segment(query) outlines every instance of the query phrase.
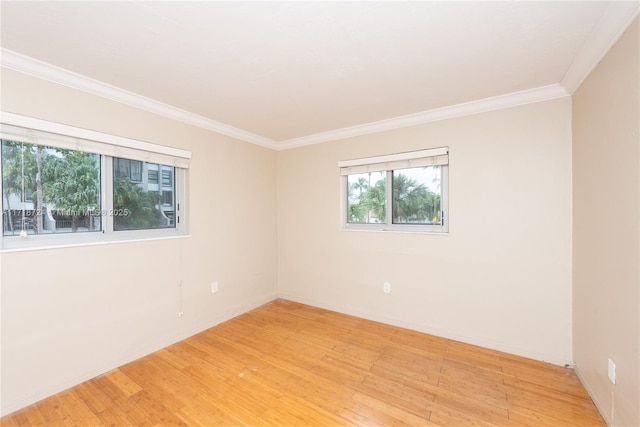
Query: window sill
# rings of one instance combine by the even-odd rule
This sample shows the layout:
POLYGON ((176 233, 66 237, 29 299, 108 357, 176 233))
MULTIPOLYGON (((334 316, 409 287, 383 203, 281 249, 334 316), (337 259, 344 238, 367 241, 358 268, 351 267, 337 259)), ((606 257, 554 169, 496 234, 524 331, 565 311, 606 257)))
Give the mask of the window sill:
POLYGON ((341 227, 339 231, 354 232, 381 233, 404 234, 432 235, 449 235, 449 231, 439 231, 417 230, 405 230, 393 229, 389 229, 359 228, 349 228, 341 227))
POLYGON ((41 242, 35 242, 31 245, 26 245, 24 241, 12 245, 8 247, 4 247, 0 249, 0 254, 9 253, 35 251, 52 250, 79 247, 110 245, 153 241, 162 240, 166 240, 190 238, 192 234, 187 234, 183 235, 175 235, 153 236, 134 238, 126 236, 122 238, 115 238, 100 240, 80 240, 73 242, 69 241, 65 243, 49 244, 37 244, 41 242))

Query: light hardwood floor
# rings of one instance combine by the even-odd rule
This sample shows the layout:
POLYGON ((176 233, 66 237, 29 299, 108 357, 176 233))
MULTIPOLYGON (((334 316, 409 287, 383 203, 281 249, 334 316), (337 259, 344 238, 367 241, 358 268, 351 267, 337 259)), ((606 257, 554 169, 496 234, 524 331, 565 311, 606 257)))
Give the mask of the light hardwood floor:
POLYGON ((404 425, 461 426, 605 426, 604 422, 572 370, 454 341, 369 321, 284 300, 277 300, 188 339, 67 390, 0 419, 2 427, 31 425, 62 426, 205 426, 228 425, 252 426, 345 425, 387 426, 404 425))

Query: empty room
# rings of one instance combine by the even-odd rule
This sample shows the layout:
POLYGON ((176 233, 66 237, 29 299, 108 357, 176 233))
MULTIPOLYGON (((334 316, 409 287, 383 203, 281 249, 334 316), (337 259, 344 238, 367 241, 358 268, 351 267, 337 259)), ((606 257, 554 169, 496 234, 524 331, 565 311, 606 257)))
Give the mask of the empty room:
POLYGON ((640 426, 640 1, 452 2, 4 1, 0 1, 0 119, 3 229, 0 239, 0 424, 4 426, 569 426, 640 426))

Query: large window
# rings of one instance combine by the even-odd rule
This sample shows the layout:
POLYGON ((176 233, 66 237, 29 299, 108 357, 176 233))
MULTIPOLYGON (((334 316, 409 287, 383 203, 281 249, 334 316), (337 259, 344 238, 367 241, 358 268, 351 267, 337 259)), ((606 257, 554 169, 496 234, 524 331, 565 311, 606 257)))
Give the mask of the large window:
POLYGON ((10 114, 2 113, 1 133, 2 201, 3 224, 2 248, 7 249, 115 240, 170 236, 185 234, 184 207, 185 179, 190 153, 184 151, 10 114), (33 127, 16 126, 13 122, 29 124, 33 127), (80 139, 88 136, 96 139, 80 139))
POLYGON ((339 162, 341 172, 344 198, 343 209, 344 227, 353 229, 448 232, 448 222, 446 218, 448 195, 448 148, 439 148, 414 152, 343 161, 339 162))

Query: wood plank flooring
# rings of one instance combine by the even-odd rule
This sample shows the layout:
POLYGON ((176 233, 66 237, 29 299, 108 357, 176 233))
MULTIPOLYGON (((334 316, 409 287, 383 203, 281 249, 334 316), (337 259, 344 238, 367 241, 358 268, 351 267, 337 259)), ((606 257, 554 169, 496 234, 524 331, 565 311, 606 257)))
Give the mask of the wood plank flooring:
POLYGON ((86 382, 0 419, 1 426, 334 426, 350 425, 383 426, 605 426, 603 420, 572 370, 454 341, 415 332, 283 300, 277 300, 195 336, 86 382))

